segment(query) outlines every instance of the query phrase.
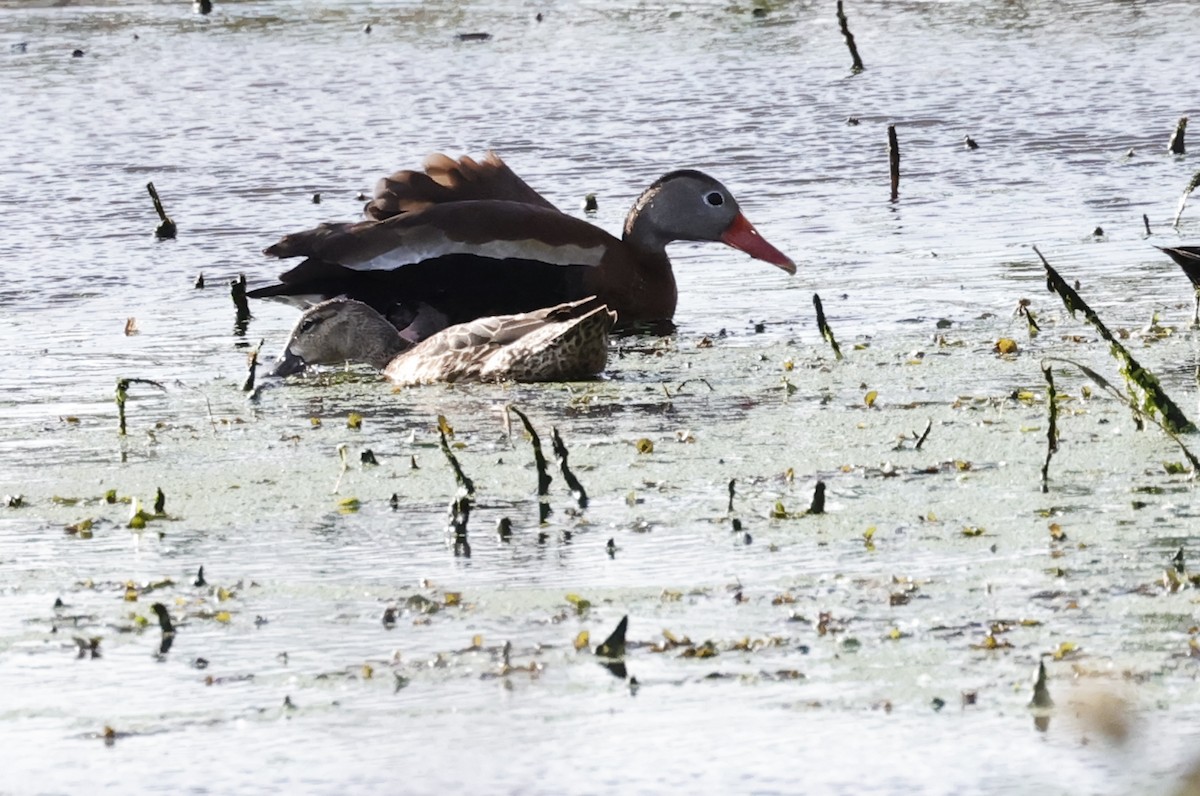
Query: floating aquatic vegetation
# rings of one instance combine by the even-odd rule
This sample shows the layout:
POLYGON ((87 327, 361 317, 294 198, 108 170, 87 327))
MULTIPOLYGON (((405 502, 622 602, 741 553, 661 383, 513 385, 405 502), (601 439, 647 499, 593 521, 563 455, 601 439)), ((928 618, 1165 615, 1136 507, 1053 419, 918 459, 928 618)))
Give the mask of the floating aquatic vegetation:
POLYGON ((1132 389, 1140 391, 1142 398, 1140 405, 1141 412, 1152 417, 1161 414, 1163 428, 1175 434, 1196 430, 1194 426, 1163 390, 1158 380, 1151 372, 1140 365, 1100 320, 1098 316, 1066 282, 1050 264, 1037 248, 1033 247, 1046 271, 1048 288, 1059 295, 1069 313, 1083 312, 1086 320, 1110 343, 1110 351, 1122 364, 1121 372, 1132 389))
POLYGON ((577 594, 569 593, 565 597, 566 601, 573 606, 577 616, 583 616, 592 606, 592 602, 577 594))
POLYGON ((638 454, 648 454, 654 452, 654 445, 653 441, 647 438, 640 438, 634 443, 638 454))
POLYGON ((361 414, 357 412, 350 412, 347 417, 347 427, 353 430, 361 430, 363 421, 363 418, 361 414))

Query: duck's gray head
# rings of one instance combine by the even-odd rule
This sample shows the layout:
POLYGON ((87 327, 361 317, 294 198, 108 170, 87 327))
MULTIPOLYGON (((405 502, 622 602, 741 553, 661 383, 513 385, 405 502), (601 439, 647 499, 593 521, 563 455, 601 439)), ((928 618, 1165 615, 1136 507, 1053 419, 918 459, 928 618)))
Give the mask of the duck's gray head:
POLYGON ((270 373, 275 376, 288 376, 317 365, 343 365, 349 363, 366 363, 380 369, 405 346, 396 329, 381 315, 367 304, 343 297, 339 297, 316 304, 305 311, 298 320, 270 373))

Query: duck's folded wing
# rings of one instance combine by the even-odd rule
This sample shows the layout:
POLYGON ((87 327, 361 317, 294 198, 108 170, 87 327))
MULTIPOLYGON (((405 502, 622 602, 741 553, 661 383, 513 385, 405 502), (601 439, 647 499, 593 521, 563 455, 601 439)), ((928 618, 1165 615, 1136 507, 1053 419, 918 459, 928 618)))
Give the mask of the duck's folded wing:
POLYGON ((486 347, 511 345, 530 335, 551 325, 565 323, 582 317, 604 305, 597 297, 591 296, 577 301, 569 302, 524 313, 486 317, 451 327, 428 340, 423 344, 442 352, 481 349, 486 347))
POLYGON ((343 294, 367 303, 387 316, 397 304, 415 308, 423 303, 444 317, 438 328, 484 316, 520 313, 597 293, 598 267, 603 260, 624 256, 622 242, 587 222, 535 205, 487 200, 436 205, 418 213, 401 215, 379 222, 327 224, 288 236, 264 252, 273 257, 305 257, 301 263, 280 276, 280 283, 249 291, 253 298, 276 297, 302 306, 343 294))
POLYGON ((518 259, 541 262, 551 265, 597 265, 609 250, 620 242, 595 226, 553 210, 532 205, 490 200, 435 205, 419 213, 396 216, 380 222, 326 223, 312 229, 288 235, 263 253, 281 259, 301 256, 359 271, 387 271, 449 255, 471 255, 494 260, 518 259))
POLYGON ((428 156, 423 165, 423 171, 401 170, 379 180, 376 186, 374 199, 364 207, 364 215, 371 220, 382 220, 403 214, 416 212, 437 204, 475 200, 497 200, 527 204, 552 209, 556 208, 512 171, 494 152, 488 152, 480 162, 465 156, 456 160, 438 152, 428 156))

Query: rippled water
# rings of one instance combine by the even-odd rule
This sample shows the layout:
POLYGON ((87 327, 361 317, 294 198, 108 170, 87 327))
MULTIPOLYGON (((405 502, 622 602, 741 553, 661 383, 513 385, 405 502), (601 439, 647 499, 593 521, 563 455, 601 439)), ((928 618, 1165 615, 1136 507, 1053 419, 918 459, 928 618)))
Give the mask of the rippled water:
POLYGON ((1063 366, 1063 448, 1050 465, 1050 493, 1038 491, 1047 422, 1038 357, 1067 356, 1120 380, 1103 344, 1048 293, 1030 245, 1035 243, 1196 415, 1190 284, 1150 243, 1200 242, 1200 206, 1169 227, 1196 160, 1165 153, 1177 118, 1200 116, 1194 85, 1200 6, 1187 2, 888 2, 847 6, 867 71, 853 76, 830 3, 751 4, 606 2, 222 3, 206 18, 179 4, 50 5, 0 0, 0 255, 0 493, 23 495, 23 507, 0 509, 0 792, 51 793, 128 789, 156 792, 515 792, 1168 793, 1198 749, 1193 592, 1168 593, 1156 584, 1178 547, 1196 556, 1193 486, 1162 467, 1183 457, 1158 430, 1135 432, 1128 411, 1063 366), (252 405, 240 390, 249 345, 279 346, 295 311, 258 304, 247 336, 236 336, 225 280, 239 273, 263 283, 280 269, 258 253, 285 232, 357 215, 376 178, 436 150, 478 154, 490 148, 564 209, 598 194, 597 224, 616 231, 636 193, 669 168, 701 167, 729 184, 760 231, 801 266, 795 278, 721 247, 681 244, 672 249, 681 291, 677 336, 620 342, 604 382, 573 386, 428 388, 396 394, 370 378, 270 388, 252 405), (558 477, 540 541, 529 443, 503 427, 503 404, 523 406, 544 436, 557 424, 593 501, 578 517, 558 477), (480 486, 469 560, 452 556, 443 538, 454 481, 437 446, 436 415, 455 425, 463 466, 480 486), (1135 724, 1124 746, 1072 718, 1075 694, 1122 693, 1135 724), (597 644, 626 613, 636 694, 571 644, 581 629, 597 644), (1043 732, 1026 710, 1038 658, 1077 645, 1048 664, 1057 710, 1043 732), (161 487, 172 519, 131 534, 126 503, 104 504, 106 490, 150 504, 161 487), (180 229, 178 240, 157 243, 145 183, 153 180, 180 229), (818 291, 848 359, 838 364, 815 330, 810 295, 818 291), (157 380, 131 388, 128 438, 118 437, 112 388, 117 376, 157 380), (802 511, 818 478, 830 489, 827 515, 772 519, 774 503, 802 511), (903 161, 899 202, 889 202, 886 125, 896 124, 903 161), (656 650, 664 629, 720 651, 709 659, 656 650), (165 656, 149 605, 158 600, 183 624, 165 656), (1032 341, 1012 309, 1029 297, 1045 331, 1032 341), (496 676, 506 640, 515 665, 541 662, 541 672, 496 676), (404 607, 414 594, 442 603, 462 600, 428 617, 404 607), (1013 646, 980 650, 994 622, 1026 620, 996 638, 1013 646), (101 657, 77 659, 73 636, 101 638, 101 657), (1016 337, 1023 352, 1011 361, 992 355, 997 337, 1016 337), (1161 340, 1138 333, 1156 311, 1174 333, 1161 340), (489 532, 503 515, 518 529, 506 545, 489 532), (920 452, 899 436, 933 425, 920 452), (91 518, 91 540, 62 531, 91 518), (388 605, 402 609, 395 629, 380 622, 388 605), (567 593, 593 604, 578 618, 567 593), (191 586, 201 564, 211 587, 191 586))

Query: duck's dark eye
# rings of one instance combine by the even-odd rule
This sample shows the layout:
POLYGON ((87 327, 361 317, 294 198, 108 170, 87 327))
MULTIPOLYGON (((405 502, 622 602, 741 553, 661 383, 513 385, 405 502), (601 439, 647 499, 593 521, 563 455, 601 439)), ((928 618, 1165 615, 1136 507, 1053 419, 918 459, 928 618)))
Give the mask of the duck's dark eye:
POLYGON ((316 319, 310 317, 303 320, 300 326, 300 332, 306 332, 312 329, 316 324, 316 319))
POLYGON ((719 191, 712 191, 705 196, 705 201, 711 206, 718 207, 724 204, 724 197, 719 191))

